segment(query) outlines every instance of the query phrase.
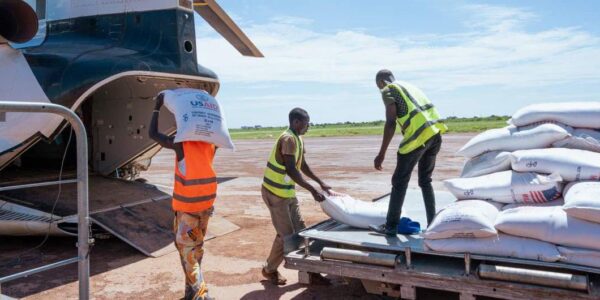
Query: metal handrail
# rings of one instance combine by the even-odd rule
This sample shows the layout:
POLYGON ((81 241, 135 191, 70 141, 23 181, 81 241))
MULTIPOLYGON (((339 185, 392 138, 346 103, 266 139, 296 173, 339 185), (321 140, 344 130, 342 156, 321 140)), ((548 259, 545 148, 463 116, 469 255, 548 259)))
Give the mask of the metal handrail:
POLYGON ((64 184, 73 183, 77 183, 77 179, 66 179, 68 180, 52 181, 42 182, 36 183, 17 185, 10 186, 0 187, 0 192, 4 191, 8 191, 22 189, 38 187, 42 187, 46 186, 64 184))
POLYGON ((77 194, 78 228, 78 257, 55 263, 49 265, 0 278, 0 283, 28 276, 32 274, 58 267, 71 263, 78 262, 79 298, 85 300, 89 299, 89 278, 90 274, 89 255, 90 245, 92 242, 89 236, 89 225, 90 221, 89 216, 88 187, 88 154, 87 135, 82 121, 75 113, 66 107, 57 104, 34 102, 24 102, 0 101, 0 112, 50 113, 59 115, 65 118, 70 124, 76 135, 77 165, 77 194))

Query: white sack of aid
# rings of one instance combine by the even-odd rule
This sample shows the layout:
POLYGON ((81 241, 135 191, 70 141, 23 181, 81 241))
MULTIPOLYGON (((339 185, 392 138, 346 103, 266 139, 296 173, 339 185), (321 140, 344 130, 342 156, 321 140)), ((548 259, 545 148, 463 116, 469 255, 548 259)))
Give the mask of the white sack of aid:
POLYGON ((220 148, 236 149, 230 137, 223 110, 216 99, 207 92, 203 90, 184 88, 169 90, 163 91, 164 97, 164 105, 174 114, 176 122, 177 130, 174 142, 193 141, 204 141, 215 145, 220 148))

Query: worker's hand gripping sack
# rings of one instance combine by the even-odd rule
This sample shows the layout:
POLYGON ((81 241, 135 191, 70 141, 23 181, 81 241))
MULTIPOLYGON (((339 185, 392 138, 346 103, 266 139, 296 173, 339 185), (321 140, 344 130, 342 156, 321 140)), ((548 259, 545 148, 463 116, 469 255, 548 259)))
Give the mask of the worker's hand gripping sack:
POLYGON ((220 148, 234 149, 233 143, 230 137, 223 110, 217 100, 204 90, 185 88, 170 90, 163 91, 165 106, 174 114, 177 128, 177 132, 174 142, 193 141, 202 141, 214 144, 220 148))

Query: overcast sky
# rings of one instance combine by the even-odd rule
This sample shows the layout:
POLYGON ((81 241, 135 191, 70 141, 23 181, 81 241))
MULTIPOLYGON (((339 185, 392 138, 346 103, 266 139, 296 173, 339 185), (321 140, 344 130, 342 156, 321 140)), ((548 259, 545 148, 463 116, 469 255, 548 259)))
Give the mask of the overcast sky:
POLYGON ((389 68, 401 79, 421 87, 444 116, 467 116, 510 115, 520 107, 531 103, 569 101, 598 101, 600 93, 600 1, 381 1, 271 0, 220 0, 220 4, 263 52, 265 58, 243 57, 200 18, 196 18, 199 63, 217 72, 221 81, 221 89, 217 97, 225 108, 229 126, 235 128, 245 125, 286 125, 289 109, 298 106, 307 109, 314 123, 380 120, 384 118, 384 109, 379 92, 374 83, 375 73, 382 68, 389 68))

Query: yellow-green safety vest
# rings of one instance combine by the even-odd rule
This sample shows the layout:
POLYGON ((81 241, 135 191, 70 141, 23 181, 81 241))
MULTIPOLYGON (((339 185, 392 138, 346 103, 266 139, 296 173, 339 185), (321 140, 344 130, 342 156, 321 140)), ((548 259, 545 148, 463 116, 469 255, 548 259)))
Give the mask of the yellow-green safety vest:
POLYGON ((291 198, 295 197, 295 182, 287 174, 285 165, 283 165, 277 162, 276 157, 277 147, 282 136, 286 134, 293 136, 296 142, 295 156, 296 164, 296 168, 300 171, 303 157, 303 140, 291 130, 288 129, 282 133, 277 140, 272 150, 264 173, 263 184, 264 187, 271 192, 276 195, 283 198, 291 198))
POLYGON ((424 146, 429 139, 439 133, 444 133, 448 130, 447 126, 439 121, 441 117, 434 106, 421 90, 407 83, 397 81, 386 86, 397 90, 406 104, 407 109, 407 113, 401 116, 397 116, 397 122, 401 129, 403 135, 403 139, 397 151, 401 154, 407 154, 420 147, 424 146))

